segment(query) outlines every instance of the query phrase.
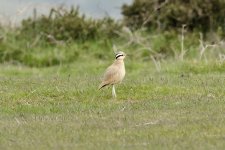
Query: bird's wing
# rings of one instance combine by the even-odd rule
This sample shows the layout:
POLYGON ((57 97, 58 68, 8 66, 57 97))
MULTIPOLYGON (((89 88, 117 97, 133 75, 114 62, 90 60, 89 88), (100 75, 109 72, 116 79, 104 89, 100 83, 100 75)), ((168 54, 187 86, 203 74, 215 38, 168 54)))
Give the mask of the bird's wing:
POLYGON ((118 67, 113 65, 111 66, 109 66, 106 71, 104 75, 104 77, 103 81, 108 82, 112 82, 117 79, 118 73, 118 67))
POLYGON ((117 67, 113 65, 112 65, 107 68, 103 78, 103 80, 99 87, 100 88, 104 87, 105 86, 116 82, 117 77, 118 79, 118 74, 119 76, 117 69, 118 71, 118 67, 117 67))

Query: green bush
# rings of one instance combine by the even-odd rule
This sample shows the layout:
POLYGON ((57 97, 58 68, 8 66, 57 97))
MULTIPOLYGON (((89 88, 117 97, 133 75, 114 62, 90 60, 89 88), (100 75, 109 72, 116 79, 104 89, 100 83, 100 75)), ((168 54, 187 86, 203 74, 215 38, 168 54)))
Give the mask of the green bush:
POLYGON ((49 66, 58 65, 62 63, 69 63, 74 61, 78 58, 79 54, 78 52, 78 48, 72 48, 68 45, 58 45, 52 46, 48 44, 44 44, 44 42, 42 45, 34 44, 36 42, 30 42, 29 40, 22 38, 18 38, 19 29, 12 29, 5 27, 5 30, 0 30, 0 37, 4 37, 0 41, 0 63, 3 63, 8 62, 14 64, 20 64, 32 67, 44 67, 49 66))
POLYGON ((91 19, 79 14, 79 10, 77 7, 76 9, 72 7, 70 10, 62 9, 63 8, 55 9, 51 9, 51 10, 48 16, 44 15, 40 17, 35 17, 35 13, 33 18, 26 19, 22 21, 21 31, 20 36, 23 36, 28 38, 28 39, 39 36, 40 34, 44 34, 46 38, 46 40, 53 40, 50 38, 54 38, 54 40, 59 40, 66 41, 77 40, 81 41, 90 40, 96 39, 104 37, 111 37, 116 36, 115 31, 120 29, 122 27, 112 19, 110 18, 106 18, 98 20, 91 19))
POLYGON ((188 30, 198 30, 204 32, 204 33, 213 30, 217 31, 221 27, 225 32, 225 20, 224 16, 225 12, 225 1, 223 0, 164 0, 134 0, 133 4, 129 5, 124 5, 122 8, 122 13, 124 16, 124 23, 128 26, 134 29, 140 28, 140 27, 144 26, 150 29, 155 29, 157 28, 161 30, 165 30, 181 28, 186 23, 188 30))
POLYGON ((114 37, 117 36, 116 31, 120 30, 121 25, 110 18, 105 18, 97 20, 91 19, 79 14, 79 10, 72 7, 70 10, 65 9, 61 8, 55 9, 51 9, 49 15, 43 15, 37 18, 34 10, 34 17, 23 20, 21 26, 16 28, 12 29, 5 27, 5 31, 0 25, 0 63, 8 62, 13 63, 26 65, 32 67, 44 67, 68 63, 75 61, 83 52, 81 51, 87 51, 87 49, 91 49, 92 53, 96 54, 101 52, 94 52, 93 47, 91 48, 83 47, 83 45, 90 42, 91 44, 103 42, 101 45, 101 50, 108 46, 107 42, 114 37))
POLYGON ((79 53, 76 49, 72 49, 69 47, 62 47, 58 46, 54 48, 52 47, 42 47, 28 48, 21 46, 20 47, 18 42, 16 45, 4 42, 5 43, 0 44, 0 63, 9 62, 15 64, 21 64, 32 67, 44 67, 58 65, 62 63, 69 63, 74 61, 78 58, 79 54, 79 53))

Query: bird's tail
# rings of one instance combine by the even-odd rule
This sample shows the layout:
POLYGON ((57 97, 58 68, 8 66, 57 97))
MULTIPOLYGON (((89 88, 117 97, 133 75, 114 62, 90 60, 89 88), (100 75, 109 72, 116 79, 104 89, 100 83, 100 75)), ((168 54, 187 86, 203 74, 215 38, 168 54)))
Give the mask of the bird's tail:
POLYGON ((110 84, 103 82, 99 85, 98 90, 99 88, 99 90, 108 85, 110 84))

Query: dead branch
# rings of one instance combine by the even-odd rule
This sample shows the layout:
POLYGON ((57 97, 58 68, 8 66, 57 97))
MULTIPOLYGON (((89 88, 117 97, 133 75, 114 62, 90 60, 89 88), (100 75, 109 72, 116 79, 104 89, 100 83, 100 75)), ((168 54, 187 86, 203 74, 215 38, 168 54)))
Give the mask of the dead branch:
POLYGON ((216 45, 217 44, 210 45, 212 44, 205 44, 203 40, 203 36, 201 32, 200 35, 200 40, 199 38, 200 46, 200 50, 199 48, 200 52, 199 60, 202 60, 203 55, 204 56, 207 62, 207 59, 205 55, 206 49, 210 48, 210 47, 214 48, 216 45))

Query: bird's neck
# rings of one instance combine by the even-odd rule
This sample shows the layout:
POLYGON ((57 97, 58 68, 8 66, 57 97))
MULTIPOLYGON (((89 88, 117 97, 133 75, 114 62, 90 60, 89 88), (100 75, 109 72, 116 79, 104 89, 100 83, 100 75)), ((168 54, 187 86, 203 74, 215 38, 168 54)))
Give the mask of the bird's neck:
POLYGON ((123 59, 116 59, 114 63, 119 64, 124 64, 124 63, 123 59))

